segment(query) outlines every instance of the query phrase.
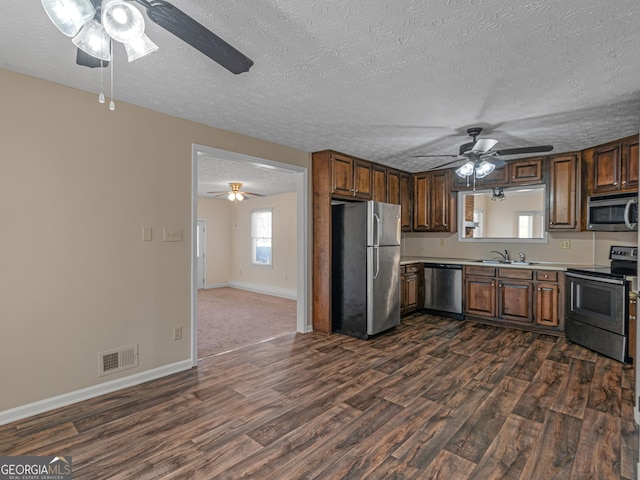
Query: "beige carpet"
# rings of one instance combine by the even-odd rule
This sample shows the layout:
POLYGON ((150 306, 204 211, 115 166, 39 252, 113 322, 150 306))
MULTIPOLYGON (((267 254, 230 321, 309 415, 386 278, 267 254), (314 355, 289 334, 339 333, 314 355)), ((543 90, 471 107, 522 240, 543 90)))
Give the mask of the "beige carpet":
POLYGON ((255 293, 228 287, 204 290, 198 290, 197 301, 198 321, 198 358, 202 358, 256 343, 266 339, 296 332, 296 301, 273 296, 255 293))

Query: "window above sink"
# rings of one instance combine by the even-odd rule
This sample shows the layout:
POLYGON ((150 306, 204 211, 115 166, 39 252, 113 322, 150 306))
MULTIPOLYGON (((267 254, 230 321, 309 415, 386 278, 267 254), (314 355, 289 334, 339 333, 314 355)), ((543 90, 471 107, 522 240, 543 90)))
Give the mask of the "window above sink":
POLYGON ((499 242, 522 243, 548 243, 545 216, 545 185, 540 185, 470 191, 462 191, 458 193, 458 217, 459 221, 458 232, 458 240, 462 242, 499 242))

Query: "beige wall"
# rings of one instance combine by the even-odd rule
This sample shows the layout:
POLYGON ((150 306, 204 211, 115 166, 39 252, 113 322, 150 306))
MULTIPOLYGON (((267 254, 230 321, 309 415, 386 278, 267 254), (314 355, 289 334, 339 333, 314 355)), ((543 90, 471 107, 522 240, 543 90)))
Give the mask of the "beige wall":
POLYGON ((231 253, 233 248, 232 235, 232 204, 228 201, 223 201, 206 198, 198 198, 197 207, 197 218, 206 220, 206 255, 205 276, 206 286, 215 286, 226 285, 231 275, 232 257, 231 253))
POLYGON ((229 284, 251 288, 269 293, 294 296, 297 289, 297 234, 296 193, 287 193, 261 198, 254 198, 238 203, 202 198, 198 198, 198 218, 207 221, 207 245, 206 286, 211 287, 229 284), (254 209, 270 208, 273 212, 273 268, 256 267, 250 264, 250 216, 254 209))
POLYGON ((609 264, 608 254, 610 245, 637 245, 638 236, 636 232, 597 233, 593 232, 567 232, 548 234, 548 243, 483 242, 459 242, 457 234, 423 233, 403 233, 402 255, 409 256, 418 256, 473 259, 494 258, 494 254, 490 254, 491 250, 508 250, 512 259, 516 259, 519 252, 524 252, 528 261, 538 261, 583 264, 609 264), (562 249, 560 245, 563 240, 570 240, 571 249, 562 249))
POLYGON ((171 117, 118 101, 115 112, 98 103, 95 95, 0 69, 0 220, 0 319, 3 328, 0 337, 0 411, 54 397, 122 377, 190 359, 191 273, 191 186, 192 144, 196 143, 309 168, 309 153, 171 117), (131 344, 139 344, 139 367, 112 376, 98 377, 98 352, 131 344), (183 242, 162 242, 162 228, 182 229, 183 242), (153 241, 142 242, 142 227, 152 227, 153 241), (183 340, 172 341, 173 326, 183 327, 183 340))
POLYGON ((259 286, 263 285, 275 290, 281 289, 295 292, 297 279, 296 266, 297 247, 296 242, 297 237, 296 232, 297 227, 296 216, 296 193, 287 193, 260 198, 253 198, 249 201, 244 201, 235 205, 237 214, 233 226, 233 243, 234 247, 232 253, 233 261, 230 281, 243 284, 259 286), (250 259, 251 249, 251 214, 252 210, 270 208, 273 212, 273 264, 271 268, 260 267, 251 265, 250 259))

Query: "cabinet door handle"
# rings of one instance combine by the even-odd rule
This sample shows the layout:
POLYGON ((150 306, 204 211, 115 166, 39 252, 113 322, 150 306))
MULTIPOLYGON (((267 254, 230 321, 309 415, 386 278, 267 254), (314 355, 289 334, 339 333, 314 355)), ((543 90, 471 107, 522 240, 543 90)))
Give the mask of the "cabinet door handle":
POLYGON ((613 186, 617 186, 618 182, 614 182, 613 185, 613 186))
POLYGON ((626 184, 626 180, 623 180, 622 183, 623 185, 626 184))

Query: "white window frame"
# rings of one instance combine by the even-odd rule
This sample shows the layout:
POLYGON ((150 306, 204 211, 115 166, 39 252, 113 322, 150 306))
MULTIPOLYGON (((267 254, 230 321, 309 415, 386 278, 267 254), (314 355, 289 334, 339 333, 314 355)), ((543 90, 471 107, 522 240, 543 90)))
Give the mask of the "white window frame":
POLYGON ((273 208, 262 208, 260 209, 251 210, 250 222, 251 248, 251 264, 253 267, 266 268, 273 268, 273 208), (254 236, 254 214, 259 213, 266 213, 270 213, 271 221, 270 237, 262 237, 254 236), (257 249, 257 244, 259 239, 268 239, 270 243, 271 254, 268 262, 265 263, 256 261, 257 249))

